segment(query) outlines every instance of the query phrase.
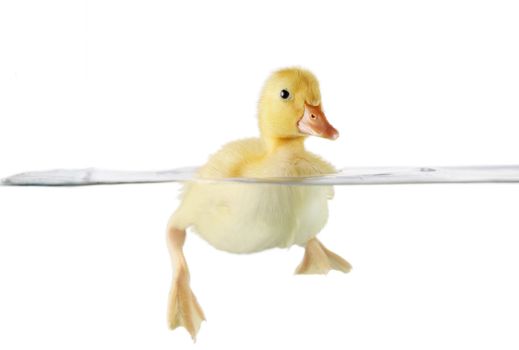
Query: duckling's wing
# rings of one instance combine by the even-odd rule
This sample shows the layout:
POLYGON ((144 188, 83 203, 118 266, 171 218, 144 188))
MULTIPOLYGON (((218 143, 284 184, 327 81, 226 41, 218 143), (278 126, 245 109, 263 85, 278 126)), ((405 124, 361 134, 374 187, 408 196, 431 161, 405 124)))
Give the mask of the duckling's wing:
MULTIPOLYGON (((240 195, 232 196, 237 192, 229 190, 233 188, 236 189, 236 186, 226 186, 221 184, 216 186, 199 181, 191 181, 186 183, 181 187, 179 198, 181 202, 180 206, 170 219, 170 223, 175 223, 176 227, 186 227, 201 220, 201 218, 210 218, 204 221, 211 222, 212 226, 217 220, 210 220, 211 216, 220 218, 225 217, 224 213, 228 210, 229 202, 239 202, 240 195)), ((194 178, 198 180, 204 179, 213 180, 228 178, 240 177, 247 166, 257 160, 264 151, 261 140, 252 138, 234 141, 222 146, 222 148, 210 157, 206 164, 200 168, 194 178)))
POLYGON ((265 153, 265 149, 261 140, 257 138, 250 138, 234 141, 226 144, 217 152, 211 156, 206 164, 199 170, 198 174, 200 178, 214 179, 236 177, 241 176, 248 165, 252 164, 260 158, 265 153))

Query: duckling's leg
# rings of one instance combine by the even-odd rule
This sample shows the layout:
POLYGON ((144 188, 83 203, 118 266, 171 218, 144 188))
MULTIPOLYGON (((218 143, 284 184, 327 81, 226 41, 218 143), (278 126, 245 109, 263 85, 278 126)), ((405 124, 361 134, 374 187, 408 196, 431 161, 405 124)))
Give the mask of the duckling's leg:
POLYGON ((195 297, 189 285, 189 272, 182 248, 184 244, 186 234, 185 230, 181 230, 170 226, 168 230, 167 240, 174 272, 172 285, 169 296, 168 317, 169 328, 174 329, 180 326, 185 327, 190 334, 194 341, 196 341, 196 335, 200 327, 201 323, 205 318, 204 314, 195 297))
POLYGON ((305 254, 303 260, 297 268, 295 273, 300 274, 326 274, 332 269, 341 271, 346 273, 351 270, 351 265, 345 260, 336 254, 327 249, 318 239, 312 238, 307 243, 305 249, 305 254))

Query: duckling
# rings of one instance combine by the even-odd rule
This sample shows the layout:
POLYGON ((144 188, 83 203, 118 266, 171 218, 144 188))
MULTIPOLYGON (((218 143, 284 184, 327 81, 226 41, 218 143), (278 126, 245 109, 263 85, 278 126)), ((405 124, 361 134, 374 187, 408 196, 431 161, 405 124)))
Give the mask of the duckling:
MULTIPOLYGON (((167 231, 167 240, 174 272, 171 290, 169 295, 168 320, 170 328, 185 327, 194 340, 205 316, 189 285, 189 271, 182 249, 185 241, 186 229, 190 228, 217 249, 238 254, 257 252, 277 247, 283 248, 298 244, 305 247, 304 258, 296 270, 296 274, 325 274, 333 269, 348 273, 352 267, 348 262, 326 248, 316 237, 327 222, 328 214, 327 201, 333 197, 333 188, 321 186, 283 186, 271 184, 215 183, 199 181, 185 184, 181 196, 181 203, 169 220, 167 231)), ((339 135, 338 131, 330 124, 322 110, 319 83, 315 76, 307 70, 299 68, 287 68, 275 72, 268 78, 261 93, 258 111, 260 138, 243 139, 226 144, 198 171, 197 177, 201 179, 213 179, 235 177, 268 178, 313 176, 336 173, 336 169, 318 156, 305 150, 304 141, 310 135, 336 140, 339 135)))

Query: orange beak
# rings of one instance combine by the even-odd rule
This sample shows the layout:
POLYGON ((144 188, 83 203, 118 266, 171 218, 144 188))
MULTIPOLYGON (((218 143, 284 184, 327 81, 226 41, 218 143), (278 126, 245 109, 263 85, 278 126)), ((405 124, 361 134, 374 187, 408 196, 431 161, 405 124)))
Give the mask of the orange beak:
POLYGON ((316 136, 334 140, 339 137, 339 133, 328 121, 320 106, 311 106, 305 102, 305 106, 304 113, 302 117, 297 124, 299 131, 304 134, 316 136))

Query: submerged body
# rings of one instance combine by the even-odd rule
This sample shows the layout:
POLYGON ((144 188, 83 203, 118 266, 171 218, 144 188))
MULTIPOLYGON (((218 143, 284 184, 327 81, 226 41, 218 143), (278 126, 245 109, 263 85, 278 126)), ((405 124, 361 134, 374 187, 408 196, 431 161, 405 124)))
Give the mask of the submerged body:
MULTIPOLYGON (((189 226, 215 248, 234 253, 250 253, 276 247, 284 248, 295 244, 303 245, 320 231, 326 223, 328 215, 327 201, 333 196, 333 189, 328 186, 309 186, 257 184, 195 182, 186 184, 182 196, 182 203, 171 219, 181 229, 189 226)), ((232 142, 226 145, 210 159, 206 165, 199 170, 198 177, 204 179, 215 179, 229 177, 271 178, 313 176, 335 173, 335 168, 319 157, 304 150, 302 143, 295 141, 288 141, 286 146, 269 153, 262 139, 249 139, 232 142)))

